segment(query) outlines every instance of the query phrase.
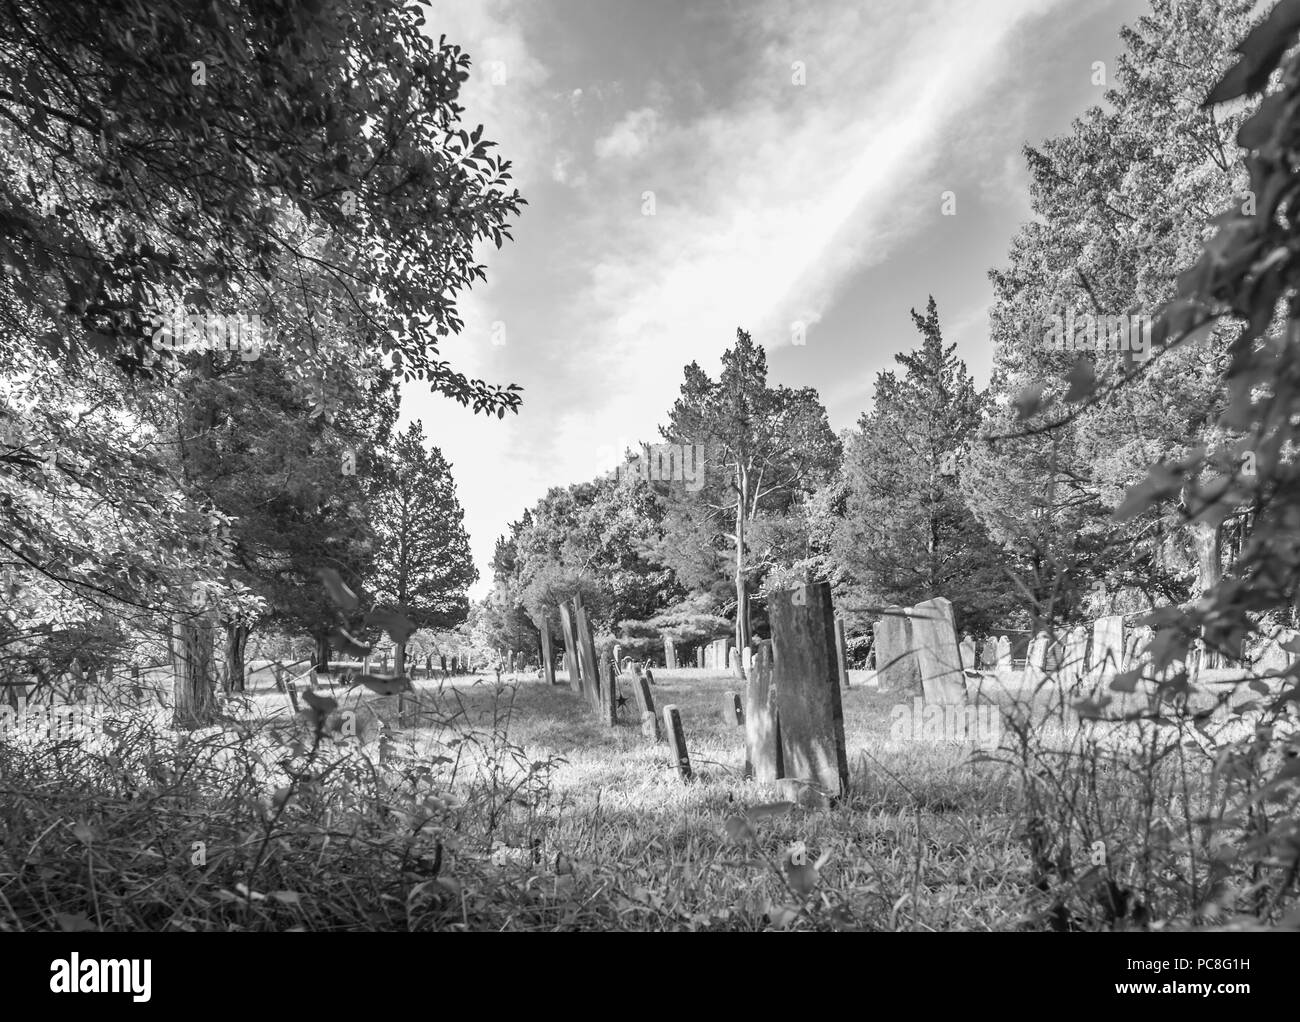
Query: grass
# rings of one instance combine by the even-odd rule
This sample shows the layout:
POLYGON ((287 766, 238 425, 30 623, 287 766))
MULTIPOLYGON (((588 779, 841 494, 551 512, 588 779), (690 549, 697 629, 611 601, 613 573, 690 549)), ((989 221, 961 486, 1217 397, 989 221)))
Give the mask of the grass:
POLYGON ((1292 924, 1295 865, 1272 849, 1294 829, 1294 788, 1251 803, 1275 753, 1251 744, 1255 723, 1220 707, 1195 724, 1187 717, 1124 724, 1078 724, 1053 685, 1028 691, 1019 672, 984 676, 979 701, 997 710, 1001 741, 982 753, 966 742, 917 740, 894 724, 912 697, 875 691, 859 673, 842 697, 851 780, 849 797, 832 806, 789 784, 763 784, 744 778, 744 731, 724 714, 724 692, 743 686, 725 672, 655 671, 654 703, 679 707, 695 778, 683 784, 665 744, 643 737, 630 696, 617 727, 601 726, 581 695, 525 676, 418 681, 419 727, 397 728, 397 699, 337 687, 333 712, 295 717, 267 671, 254 672, 247 696, 226 703, 222 725, 184 736, 169 730, 164 710, 133 710, 110 737, 0 742, 0 792, 9 799, 0 865, 0 929, 671 929, 1004 930, 1292 924), (1235 755, 1249 770, 1224 770, 1235 755))

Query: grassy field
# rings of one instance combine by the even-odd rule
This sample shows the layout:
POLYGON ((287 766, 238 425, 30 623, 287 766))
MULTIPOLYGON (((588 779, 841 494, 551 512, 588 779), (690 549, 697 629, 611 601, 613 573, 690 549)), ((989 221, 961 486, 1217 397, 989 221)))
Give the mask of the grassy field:
POLYGON ((258 669, 245 698, 226 700, 219 725, 187 735, 171 731, 165 709, 134 709, 129 722, 95 740, 0 745, 0 785, 11 799, 0 878, 0 928, 364 929, 675 929, 1002 930, 1253 925, 1288 913, 1287 886, 1236 856, 1278 823, 1259 811, 1235 812, 1264 763, 1231 770, 1232 740, 1251 734, 1251 718, 1225 711, 1120 724, 1080 723, 1052 684, 1029 692, 1019 671, 967 679, 978 695, 979 742, 951 741, 908 723, 912 697, 875 691, 857 671, 843 699, 851 793, 834 805, 793 783, 760 784, 744 777, 744 730, 725 715, 723 693, 742 687, 730 675, 693 669, 655 672, 654 703, 679 707, 695 777, 683 784, 665 744, 643 737, 630 695, 617 727, 601 726, 581 695, 530 676, 418 680, 418 724, 397 727, 397 697, 324 684, 316 691, 338 704, 296 715, 265 669, 258 669))

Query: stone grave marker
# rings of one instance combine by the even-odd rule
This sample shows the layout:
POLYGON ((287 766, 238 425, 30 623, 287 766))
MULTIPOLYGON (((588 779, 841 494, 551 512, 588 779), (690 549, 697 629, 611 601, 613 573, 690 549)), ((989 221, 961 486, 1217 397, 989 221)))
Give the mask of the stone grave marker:
POLYGON ((762 640, 757 645, 752 672, 747 679, 745 709, 746 753, 746 774, 761 782, 773 782, 784 776, 773 671, 771 640, 762 640))
POLYGON ((1123 617, 1119 615, 1111 615, 1096 619, 1093 630, 1091 661, 1094 666, 1107 675, 1119 672, 1123 668, 1124 658, 1124 636, 1123 617))
POLYGON ((564 656, 565 668, 568 676, 571 689, 575 692, 582 692, 582 688, 577 653, 578 646, 574 615, 570 604, 562 602, 559 606, 562 630, 564 634, 565 645, 564 656))
POLYGON ((744 726, 744 712, 743 703, 740 695, 733 691, 725 691, 723 695, 723 702, 722 717, 725 724, 744 726))
POLYGON ((617 719, 618 702, 619 694, 612 667, 612 662, 608 658, 602 657, 599 662, 598 675, 600 682, 598 709, 600 713, 601 722, 610 726, 615 726, 617 719))
POLYGON ((876 663, 876 673, 879 691, 912 695, 922 693, 920 670, 913 643, 912 625, 905 608, 895 606, 886 608, 880 620, 873 625, 876 663))
POLYGON ((974 670, 976 667, 975 659, 976 649, 976 645, 974 640, 969 633, 965 633, 959 645, 959 649, 961 660, 961 666, 963 670, 974 670))
POLYGON ((939 705, 966 705, 965 680, 961 665, 961 654, 957 644, 954 620, 950 601, 941 596, 918 604, 912 608, 910 616, 913 640, 920 669, 924 702, 939 705))
POLYGON ((979 669, 983 671, 992 671, 996 669, 997 659, 997 643, 991 635, 987 637, 980 650, 979 669))
POLYGON ((836 616, 834 622, 834 630, 838 673, 841 686, 845 688, 849 687, 849 679, 843 617, 836 616))
POLYGON ((678 774, 683 781, 691 781, 692 771, 678 707, 674 705, 666 705, 663 710, 665 732, 678 774))
POLYGON ((643 674, 637 662, 629 660, 629 675, 634 698, 637 704, 638 711, 643 720, 648 712, 653 718, 655 711, 654 700, 650 690, 647 676, 643 674))
POLYGON ((834 614, 829 583, 819 582, 769 594, 768 608, 772 629, 773 671, 783 776, 813 783, 833 798, 848 793, 848 768, 834 631, 834 614))
POLYGON ((1009 638, 1004 634, 998 638, 996 645, 996 668, 1000 671, 1009 671, 1013 669, 1011 644, 1009 638))
POLYGON ((671 636, 663 636, 665 658, 665 670, 677 670, 677 663, 676 650, 674 641, 671 636))
POLYGON ((575 596, 575 611, 579 645, 578 650, 584 691, 591 707, 600 714, 601 689, 598 670, 598 662, 592 629, 579 596, 575 596))

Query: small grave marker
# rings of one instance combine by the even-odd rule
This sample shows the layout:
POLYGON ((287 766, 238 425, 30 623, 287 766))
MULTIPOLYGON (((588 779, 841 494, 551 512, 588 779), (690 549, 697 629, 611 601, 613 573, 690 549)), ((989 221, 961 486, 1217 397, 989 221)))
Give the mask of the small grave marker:
POLYGON ((693 776, 679 711, 677 705, 666 705, 663 710, 665 732, 678 773, 683 781, 690 781, 693 776))

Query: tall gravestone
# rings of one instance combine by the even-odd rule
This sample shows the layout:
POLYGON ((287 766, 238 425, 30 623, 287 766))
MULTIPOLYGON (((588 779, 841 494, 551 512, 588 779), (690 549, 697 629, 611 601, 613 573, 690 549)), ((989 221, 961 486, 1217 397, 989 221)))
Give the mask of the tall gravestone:
POLYGON ((583 683, 583 689, 590 705, 599 715, 601 702, 601 689, 598 670, 598 660, 595 648, 593 631, 580 597, 575 595, 575 623, 578 635, 578 652, 583 683))
POLYGON ((672 636, 664 636, 663 640, 665 656, 665 670, 676 670, 678 665, 677 661, 675 644, 672 636))
POLYGON ((697 669, 704 669, 704 662, 705 650, 703 646, 696 646, 696 665, 697 669))
POLYGON ((920 603, 913 607, 910 614, 913 640, 919 663, 924 701, 935 705, 966 705, 966 692, 951 603, 946 598, 938 597, 920 603))
POLYGON ((907 615, 907 608, 895 606, 885 608, 881 618, 873 627, 877 682, 879 691, 916 695, 922 691, 919 663, 914 649, 911 620, 907 615))
POLYGON ((815 784, 833 798, 848 791, 848 768, 834 630, 834 614, 829 583, 821 582, 770 593, 767 607, 772 629, 773 671, 783 772, 786 777, 815 784))
POLYGON ((1111 615, 1096 619, 1093 630, 1091 662, 1104 674, 1118 673, 1122 668, 1125 659, 1123 617, 1119 615, 1111 615))
POLYGON ((959 649, 961 660, 961 667, 965 670, 974 670, 976 666, 975 661, 976 645, 974 640, 968 632, 963 637, 959 645, 959 649))
POLYGON ((746 774, 761 782, 773 782, 783 777, 781 746, 773 672, 772 649, 770 639, 758 642, 752 670, 747 679, 744 714, 746 738, 746 774))
POLYGON ((849 679, 843 617, 836 616, 834 623, 837 661, 837 666, 841 687, 849 688, 849 679))
POLYGON ((562 630, 564 634, 565 646, 564 657, 565 667, 571 689, 576 693, 581 692, 582 688, 577 649, 578 651, 577 634, 573 610, 571 604, 561 603, 559 607, 562 630))
POLYGON ((1044 680, 1046 668, 1047 651, 1049 643, 1047 633, 1041 631, 1034 636, 1029 645, 1026 658, 1025 675, 1026 682, 1035 686, 1044 680))
POLYGON ((1000 671, 1009 671, 1013 668, 1012 657, 1011 644, 1008 636, 1003 635, 998 638, 996 645, 996 668, 1000 671))
POLYGON ((753 655, 754 651, 752 645, 746 647, 743 652, 742 665, 746 679, 753 668, 753 655))
POLYGON ((615 726, 617 722, 618 698, 618 689, 614 676, 611 659, 602 656, 599 662, 598 675, 600 682, 599 702, 598 706, 601 722, 609 726, 615 726))

